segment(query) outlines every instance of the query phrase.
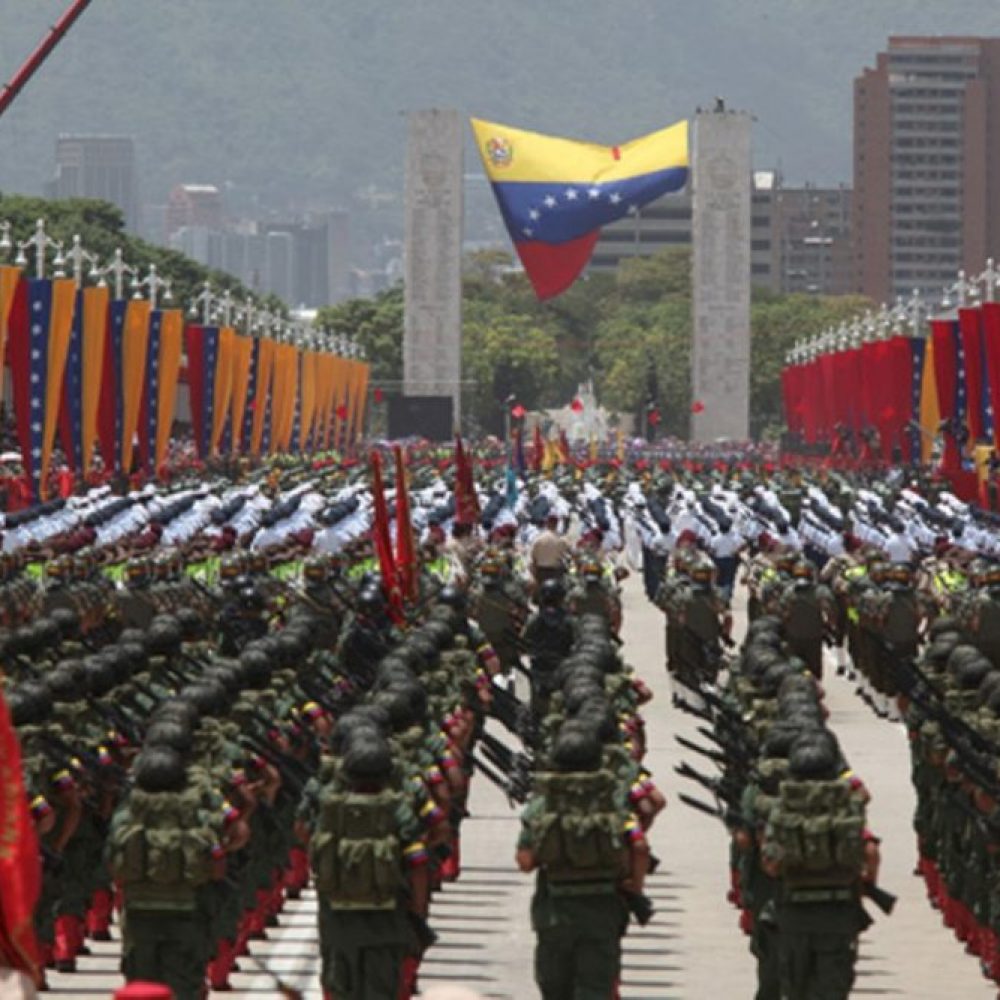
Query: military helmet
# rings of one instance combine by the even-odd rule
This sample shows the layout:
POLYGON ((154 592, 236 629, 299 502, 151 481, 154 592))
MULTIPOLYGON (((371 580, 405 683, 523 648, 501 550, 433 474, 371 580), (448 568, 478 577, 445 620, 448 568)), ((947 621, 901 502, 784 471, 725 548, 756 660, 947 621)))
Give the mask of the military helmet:
POLYGON ((128 581, 132 583, 142 583, 148 581, 151 575, 151 567, 148 559, 143 558, 130 560, 126 563, 126 576, 128 581))
POLYGON ((328 576, 328 567, 326 561, 318 557, 311 557, 304 562, 303 569, 303 575, 306 580, 313 583, 321 583, 326 581, 328 576))
POLYGON ((558 606, 565 599, 565 590, 561 581, 557 579, 544 580, 539 588, 538 601, 541 607, 551 607, 558 606))
POLYGON ((143 749, 134 762, 132 772, 135 785, 141 790, 148 793, 175 792, 182 790, 185 783, 186 775, 183 755, 175 749, 167 745, 155 745, 143 749))

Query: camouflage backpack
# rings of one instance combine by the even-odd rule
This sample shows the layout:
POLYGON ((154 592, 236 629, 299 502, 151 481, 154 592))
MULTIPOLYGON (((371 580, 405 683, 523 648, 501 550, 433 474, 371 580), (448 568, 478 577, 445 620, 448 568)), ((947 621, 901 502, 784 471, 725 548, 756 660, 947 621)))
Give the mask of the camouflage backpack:
POLYGON ((398 810, 403 798, 400 793, 388 790, 371 795, 327 788, 320 794, 318 827, 310 842, 309 853, 319 893, 333 909, 391 910, 395 908, 404 885, 401 843, 398 830, 398 810))
POLYGON ((134 787, 125 806, 127 813, 123 822, 113 824, 109 842, 109 859, 113 874, 122 881, 131 902, 148 903, 193 901, 195 889, 212 879, 213 853, 218 849, 222 818, 221 810, 218 825, 211 823, 204 809, 203 789, 193 786, 178 792, 148 793, 134 787))
POLYGON ((791 587, 782 598, 782 606, 786 633, 791 640, 809 641, 821 638, 824 630, 824 625, 821 607, 814 587, 802 593, 791 587))
POLYGON ((594 772, 552 772, 535 774, 535 787, 544 804, 540 813, 529 821, 529 830, 535 855, 540 866, 544 868, 554 892, 558 894, 560 883, 606 882, 612 885, 622 874, 627 857, 622 838, 627 815, 620 804, 620 787, 610 771, 602 769, 594 772))
POLYGON ((791 888, 813 886, 850 886, 858 880, 864 861, 864 807, 847 782, 842 780, 784 780, 781 785, 777 803, 770 813, 768 839, 777 847, 785 883, 791 888))

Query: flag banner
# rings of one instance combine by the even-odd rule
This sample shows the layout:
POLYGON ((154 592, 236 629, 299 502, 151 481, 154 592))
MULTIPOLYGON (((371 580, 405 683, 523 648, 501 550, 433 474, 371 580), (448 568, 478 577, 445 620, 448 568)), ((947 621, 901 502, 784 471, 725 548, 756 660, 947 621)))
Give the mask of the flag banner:
POLYGON ((78 289, 75 298, 74 311, 62 390, 58 422, 60 442, 68 468, 80 472, 82 462, 83 325, 84 315, 82 290, 78 289))
POLYGON ((228 451, 234 455, 246 450, 246 443, 250 436, 246 434, 246 421, 247 403, 250 392, 251 366, 253 341, 249 337, 236 335, 233 340, 232 385, 230 404, 230 419, 229 426, 230 446, 228 451))
POLYGON ((257 389, 260 371, 261 338, 248 337, 249 355, 247 377, 246 403, 244 407, 242 427, 240 437, 241 449, 244 453, 252 452, 254 447, 253 443, 254 439, 253 430, 255 420, 257 401, 257 389))
POLYGON ((109 316, 109 291, 107 287, 94 287, 83 290, 83 309, 81 386, 81 472, 85 475, 92 469, 94 448, 98 438, 98 420, 102 398, 103 377, 105 372, 105 346, 109 316))
MULTIPOLYGON (((6 361, 6 352, 10 317, 16 291, 20 282, 21 270, 19 266, 0 265, 0 373, 1 375, 6 361)), ((3 379, 0 377, 0 402, 3 395, 3 379)))
POLYGON ((178 382, 181 364, 183 333, 183 316, 180 310, 173 309, 160 312, 159 339, 159 363, 156 398, 156 421, 150 437, 154 444, 154 470, 159 476, 164 469, 175 415, 178 382))
POLYGON ((298 400, 298 387, 299 351, 293 344, 279 344, 278 348, 274 389, 274 426, 272 432, 271 452, 287 452, 290 448, 298 400))
POLYGON ((313 446, 313 426, 316 414, 316 365, 317 355, 315 351, 305 350, 301 352, 300 367, 300 405, 297 450, 302 453, 308 452, 313 446))
POLYGON ((926 349, 926 342, 920 337, 907 338, 911 358, 910 367, 911 374, 910 391, 910 412, 909 455, 911 462, 918 463, 923 461, 923 413, 922 406, 926 349))
POLYGON ((961 349, 965 375, 966 410, 965 421, 972 443, 981 440, 984 436, 984 427, 986 415, 983 405, 985 395, 983 382, 986 373, 982 363, 983 356, 981 326, 981 310, 977 308, 961 308, 958 312, 958 343, 961 349))
POLYGON ((965 394, 959 383, 964 383, 964 367, 957 321, 946 319, 931 321, 931 340, 933 347, 934 371, 939 419, 946 427, 943 440, 942 468, 947 472, 958 471, 961 466, 961 454, 956 428, 960 420, 964 426, 965 410, 965 394))
POLYGON ((982 336, 985 362, 984 373, 984 382, 988 387, 991 416, 993 420, 993 439, 995 446, 1000 447, 1000 422, 995 418, 1000 409, 1000 303, 988 302, 982 305, 982 336))
POLYGON ((374 449, 370 454, 370 468, 372 479, 373 517, 372 536, 382 582, 382 586, 388 605, 390 615, 397 624, 401 624, 404 618, 402 611, 402 594, 390 536, 388 510, 384 492, 381 457, 374 449))
POLYGON ((121 450, 118 446, 122 421, 122 375, 121 366, 125 319, 128 304, 127 300, 116 299, 111 301, 108 308, 98 412, 98 437, 105 468, 110 471, 120 471, 121 450))
POLYGON ((336 387, 336 357, 329 353, 318 354, 317 369, 317 412, 316 433, 318 450, 324 451, 328 449, 331 435, 334 400, 334 395, 336 387))
POLYGON ((149 301, 136 299, 129 302, 126 312, 121 356, 122 386, 122 422, 120 438, 121 469, 126 474, 131 474, 135 434, 138 428, 141 403, 146 384, 146 365, 151 309, 149 301))
POLYGON ((211 431, 209 454, 214 457, 219 454, 223 432, 229 421, 231 396, 233 387, 233 365, 235 330, 230 327, 224 327, 219 330, 214 385, 214 396, 212 408, 211 431))
POLYGON ((938 392, 938 381, 936 373, 936 345, 933 337, 928 337, 925 343, 919 413, 919 420, 922 432, 921 461, 925 464, 929 463, 938 434, 941 420, 941 413, 938 392))
POLYGON ((334 396, 334 416, 332 436, 333 448, 339 451, 344 449, 346 445, 345 430, 345 423, 348 410, 348 403, 352 373, 351 362, 347 359, 337 356, 336 361, 336 386, 334 396))
POLYGON ((911 373, 911 354, 907 337, 897 335, 890 338, 887 344, 886 374, 887 380, 885 401, 880 412, 880 427, 882 456, 885 461, 902 461, 908 459, 909 443, 906 428, 912 416, 910 395, 911 373))
POLYGON ((419 568, 417 562, 417 551, 414 542, 409 492, 409 484, 406 465, 401 446, 397 444, 393 446, 396 475, 396 546, 395 563, 402 595, 405 600, 412 602, 417 601, 419 581, 419 568))
POLYGON ((481 514, 474 481, 472 456, 467 453, 460 435, 455 436, 455 480, 454 487, 455 509, 454 520, 456 525, 474 525, 481 514))
POLYGON ((253 411, 250 444, 250 450, 254 458, 269 451, 272 399, 272 381, 275 369, 274 365, 276 342, 269 338, 262 338, 254 343, 255 362, 253 369, 253 411), (268 434, 265 439, 265 428, 268 434))
POLYGON ((210 437, 213 424, 213 413, 215 394, 215 376, 219 337, 219 328, 193 325, 186 329, 187 364, 191 416, 196 450, 200 459, 205 460, 210 453, 210 437))
POLYGON ((141 402, 138 429, 140 463, 147 473, 154 471, 155 459, 154 455, 158 417, 157 401, 158 393, 158 372, 159 368, 162 316, 161 311, 153 310, 150 315, 149 334, 146 353, 145 380, 141 402))
POLYGON ((4 888, 0 894, 0 965, 21 971, 37 983, 41 980, 38 946, 34 928, 34 911, 41 892, 41 853, 23 779, 21 751, 4 696, 0 689, 0 884, 4 888))
POLYGON ((31 279, 19 283, 9 319, 9 351, 15 399, 15 421, 25 469, 29 476, 32 497, 36 502, 47 498, 47 479, 62 396, 62 388, 72 329, 76 291, 73 279, 31 279))
POLYGON ((368 387, 370 367, 367 363, 354 361, 355 370, 354 393, 350 413, 350 437, 351 447, 355 446, 363 435, 365 415, 367 406, 368 387))
POLYGON ((570 287, 588 263, 602 226, 638 212, 642 206, 669 192, 681 190, 688 180, 688 125, 686 121, 615 147, 544 135, 474 118, 471 123, 476 143, 508 231, 539 300, 554 297, 570 287))

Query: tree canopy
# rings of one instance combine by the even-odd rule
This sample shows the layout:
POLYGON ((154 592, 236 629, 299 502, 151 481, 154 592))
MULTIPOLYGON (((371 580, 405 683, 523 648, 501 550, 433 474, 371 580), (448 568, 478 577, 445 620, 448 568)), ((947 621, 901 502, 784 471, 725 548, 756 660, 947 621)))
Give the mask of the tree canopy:
MULTIPOLYGON (((544 304, 537 301, 524 275, 512 269, 509 255, 492 250, 470 255, 463 272, 463 378, 475 384, 465 394, 463 409, 477 430, 501 431, 506 400, 512 395, 528 409, 566 405, 581 382, 592 378, 599 401, 610 409, 640 416, 650 406, 660 411, 662 432, 680 436, 687 434, 692 403, 690 378, 691 324, 691 261, 687 248, 670 248, 656 255, 624 261, 615 275, 593 274, 578 282, 565 294, 544 304)), ((862 311, 869 303, 858 296, 824 297, 755 292, 751 309, 751 431, 754 436, 777 432, 782 425, 780 375, 786 353, 798 338, 809 337, 862 311)), ((353 300, 320 311, 317 322, 324 329, 357 337, 373 366, 373 380, 394 381, 402 378, 403 311, 401 286, 368 300, 353 300)))

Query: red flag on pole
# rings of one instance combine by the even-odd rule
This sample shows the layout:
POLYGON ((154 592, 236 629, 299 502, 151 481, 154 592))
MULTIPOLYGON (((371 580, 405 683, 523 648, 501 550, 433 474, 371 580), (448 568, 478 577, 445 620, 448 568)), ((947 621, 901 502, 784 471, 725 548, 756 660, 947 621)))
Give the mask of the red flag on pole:
POLYGON ((418 570, 417 557, 413 536, 407 471, 401 447, 397 444, 393 446, 395 459, 396 481, 396 551, 395 564, 403 597, 410 601, 416 601, 418 594, 418 570))
POLYGON ((390 616, 398 623, 402 622, 402 596, 393 553, 389 528, 388 513, 385 497, 380 453, 373 450, 370 454, 370 460, 374 509, 374 519, 372 532, 376 555, 379 563, 383 589, 388 603, 390 616))
POLYGON ((474 487, 472 461, 470 457, 466 452, 460 435, 456 435, 455 444, 455 524, 468 525, 474 524, 480 514, 478 498, 474 487))
POLYGON ((6 703, 0 691, 0 887, 0 964, 23 972, 37 983, 41 978, 33 919, 34 911, 41 887, 40 850, 23 783, 20 748, 10 718, 6 703))

